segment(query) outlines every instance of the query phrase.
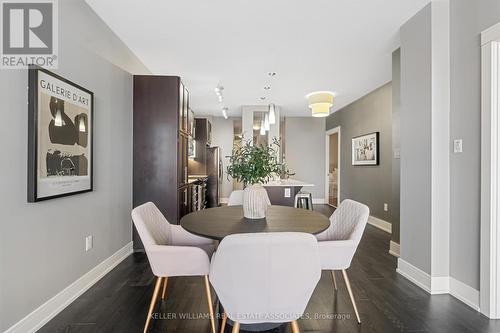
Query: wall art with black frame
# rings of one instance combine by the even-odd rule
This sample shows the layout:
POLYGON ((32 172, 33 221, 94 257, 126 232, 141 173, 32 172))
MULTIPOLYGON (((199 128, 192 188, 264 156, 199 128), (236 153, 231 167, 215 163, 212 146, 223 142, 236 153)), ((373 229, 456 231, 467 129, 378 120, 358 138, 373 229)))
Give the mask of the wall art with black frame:
POLYGON ((379 165, 379 132, 372 133, 352 138, 352 165, 356 166, 379 165))
POLYGON ((93 183, 93 93, 86 89, 60 76, 39 67, 30 67, 29 72, 29 93, 28 158, 28 202, 33 202, 92 191, 93 183))

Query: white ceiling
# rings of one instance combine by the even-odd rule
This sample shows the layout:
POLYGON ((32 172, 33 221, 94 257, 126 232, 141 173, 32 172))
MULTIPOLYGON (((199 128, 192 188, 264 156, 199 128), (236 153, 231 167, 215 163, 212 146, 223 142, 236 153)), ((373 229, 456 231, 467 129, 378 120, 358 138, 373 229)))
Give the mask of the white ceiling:
POLYGON ((337 95, 333 110, 337 110, 391 80, 391 53, 398 45, 399 27, 431 0, 244 0, 180 0, 176 1, 158 0, 86 0, 89 4, 154 74, 180 75, 190 91, 191 105, 196 114, 221 116, 221 107, 213 90, 220 82, 224 87, 224 104, 228 106, 230 116, 241 114, 241 105, 258 105, 273 102, 280 106, 286 116, 310 116, 305 94, 318 90, 333 90, 337 95), (278 73, 273 79, 267 75, 270 71, 278 73), (263 88, 270 84, 271 90, 266 93, 263 88), (266 101, 261 101, 260 96, 266 96, 266 101))

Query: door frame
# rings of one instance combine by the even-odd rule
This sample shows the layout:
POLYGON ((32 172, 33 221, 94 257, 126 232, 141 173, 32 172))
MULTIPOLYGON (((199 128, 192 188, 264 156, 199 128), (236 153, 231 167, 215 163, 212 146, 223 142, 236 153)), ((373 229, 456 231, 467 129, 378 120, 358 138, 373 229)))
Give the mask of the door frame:
POLYGON ((327 131, 326 130, 325 143, 326 141, 325 148, 326 146, 325 153, 326 151, 325 165, 326 169, 325 170, 326 175, 325 178, 325 203, 329 205, 329 169, 330 155, 329 151, 330 145, 330 135, 337 133, 338 137, 338 168, 337 191, 337 206, 341 203, 340 187, 341 183, 340 179, 341 167, 341 125, 327 131))
POLYGON ((496 319, 500 318, 500 223, 500 114, 500 22, 481 33, 481 69, 482 73, 481 92, 481 210, 480 255, 480 311, 489 318, 496 319))

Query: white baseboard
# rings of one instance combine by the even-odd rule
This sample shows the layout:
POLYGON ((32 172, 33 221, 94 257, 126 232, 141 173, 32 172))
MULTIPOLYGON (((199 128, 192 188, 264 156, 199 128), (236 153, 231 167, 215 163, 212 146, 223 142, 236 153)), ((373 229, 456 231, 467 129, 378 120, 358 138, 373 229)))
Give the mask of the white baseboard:
POLYGON ((388 222, 377 218, 372 216, 369 216, 368 223, 369 224, 378 228, 386 232, 391 233, 392 233, 392 227, 391 223, 388 222))
POLYGON ((399 258, 397 272, 427 292, 433 295, 440 294, 449 294, 456 298, 477 311, 479 311, 479 291, 449 276, 441 277, 432 277, 425 272, 405 261, 399 258))
POLYGON ((399 274, 403 276, 418 286, 426 291, 426 292, 431 293, 431 282, 430 275, 409 263, 398 257, 398 266, 396 270, 399 274))
POLYGON ((92 286, 133 252, 133 246, 131 241, 111 256, 103 261, 91 270, 46 302, 15 324, 8 329, 3 333, 28 333, 35 332, 39 329, 69 305, 92 286))
POLYGON ((400 256, 400 244, 397 243, 391 240, 390 242, 390 246, 389 253, 394 256, 399 258, 400 256))
POLYGON ((450 294, 456 298, 469 306, 477 311, 480 311, 479 304, 479 295, 480 295, 479 291, 451 277, 450 278, 450 294))
POLYGON ((324 200, 326 199, 318 198, 313 198, 313 204, 325 204, 328 202, 324 200))
POLYGON ((450 281, 448 276, 444 276, 446 277, 432 277, 431 280, 431 293, 432 295, 441 294, 448 294, 450 291, 450 281))

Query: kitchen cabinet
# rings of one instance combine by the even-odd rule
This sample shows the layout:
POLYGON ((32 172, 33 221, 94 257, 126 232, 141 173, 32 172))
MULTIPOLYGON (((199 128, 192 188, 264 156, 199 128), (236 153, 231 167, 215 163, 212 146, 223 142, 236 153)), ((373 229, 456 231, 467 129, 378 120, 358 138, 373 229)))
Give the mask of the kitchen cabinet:
MULTIPOLYGON (((150 201, 156 205, 170 223, 178 224, 182 216, 190 211, 190 190, 188 185, 188 142, 190 136, 189 119, 189 94, 180 77, 171 76, 138 75, 133 80, 133 206, 136 207, 150 201)), ((133 237, 135 249, 141 249, 142 245, 134 227, 133 237)))

